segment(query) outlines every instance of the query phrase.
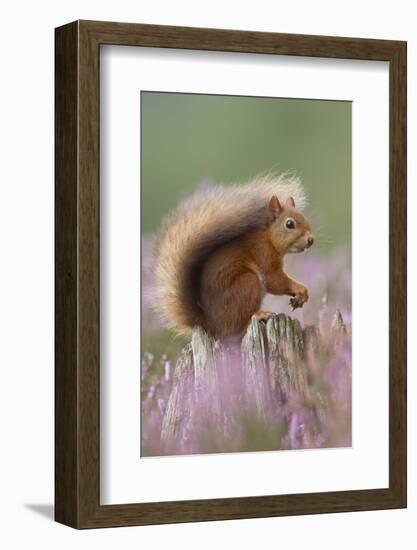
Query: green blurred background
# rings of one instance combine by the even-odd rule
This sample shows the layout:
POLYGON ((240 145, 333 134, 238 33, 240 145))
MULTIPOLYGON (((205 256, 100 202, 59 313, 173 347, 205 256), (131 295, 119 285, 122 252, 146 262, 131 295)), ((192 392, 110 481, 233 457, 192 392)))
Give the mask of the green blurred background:
POLYGON ((185 94, 179 93, 141 92, 141 139, 142 233, 151 233, 157 230, 164 215, 177 205, 181 198, 192 192, 201 181, 208 180, 227 184, 245 181, 261 172, 272 170, 278 172, 291 171, 301 177, 307 190, 309 206, 306 212, 317 235, 316 246, 325 252, 339 245, 351 245, 351 102, 185 94))

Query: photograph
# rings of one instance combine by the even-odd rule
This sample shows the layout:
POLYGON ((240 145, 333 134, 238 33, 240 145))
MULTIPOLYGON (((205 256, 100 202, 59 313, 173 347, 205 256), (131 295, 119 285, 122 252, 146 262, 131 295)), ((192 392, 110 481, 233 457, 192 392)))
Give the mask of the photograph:
POLYGON ((140 125, 141 267, 141 358, 138 394, 141 434, 138 458, 219 453, 281 451, 352 446, 352 101, 159 92, 159 90, 140 91, 140 125))
POLYGON ((1 386, 1 548, 56 550, 215 550, 258 550, 273 543, 305 550, 415 550, 417 510, 417 337, 417 154, 417 113, 417 39, 414 3, 347 3, 344 8, 326 0, 289 2, 187 1, 102 2, 95 0, 48 3, 48 8, 25 0, 3 3, 1 117, 2 142, 0 220, 2 238, 0 364, 4 373, 1 386))

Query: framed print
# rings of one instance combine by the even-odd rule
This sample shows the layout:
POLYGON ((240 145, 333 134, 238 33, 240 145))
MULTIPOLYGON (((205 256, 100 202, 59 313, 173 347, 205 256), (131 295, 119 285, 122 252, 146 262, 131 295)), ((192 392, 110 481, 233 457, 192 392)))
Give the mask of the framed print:
POLYGON ((406 507, 406 46, 405 42, 84 21, 78 21, 56 29, 56 461, 56 520, 75 529, 396 508, 406 507))

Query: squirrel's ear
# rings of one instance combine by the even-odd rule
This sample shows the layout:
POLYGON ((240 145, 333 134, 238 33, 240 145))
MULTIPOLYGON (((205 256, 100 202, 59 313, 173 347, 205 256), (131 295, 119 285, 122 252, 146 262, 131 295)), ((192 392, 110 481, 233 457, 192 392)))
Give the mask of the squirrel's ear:
POLYGON ((286 200, 285 206, 295 208, 295 202, 293 198, 293 197, 289 196, 291 197, 288 197, 287 202, 286 200))
POLYGON ((270 200, 268 205, 269 217, 271 223, 277 219, 282 210, 282 207, 277 197, 277 196, 274 195, 270 200))

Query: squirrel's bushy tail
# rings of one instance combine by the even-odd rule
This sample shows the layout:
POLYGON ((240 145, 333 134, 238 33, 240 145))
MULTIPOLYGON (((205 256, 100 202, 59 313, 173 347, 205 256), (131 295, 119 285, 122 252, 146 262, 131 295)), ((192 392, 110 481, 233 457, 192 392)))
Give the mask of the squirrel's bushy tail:
POLYGON ((285 174, 280 176, 266 175, 260 176, 245 184, 229 186, 214 185, 197 191, 181 203, 177 210, 167 218, 156 246, 155 277, 155 303, 158 313, 168 326, 182 333, 188 333, 195 326, 204 324, 203 313, 200 308, 198 292, 199 282, 199 272, 206 256, 219 246, 243 234, 250 229, 265 223, 268 202, 274 194, 284 203, 290 195, 294 198, 297 209, 302 210, 305 205, 305 194, 299 178, 285 174))

